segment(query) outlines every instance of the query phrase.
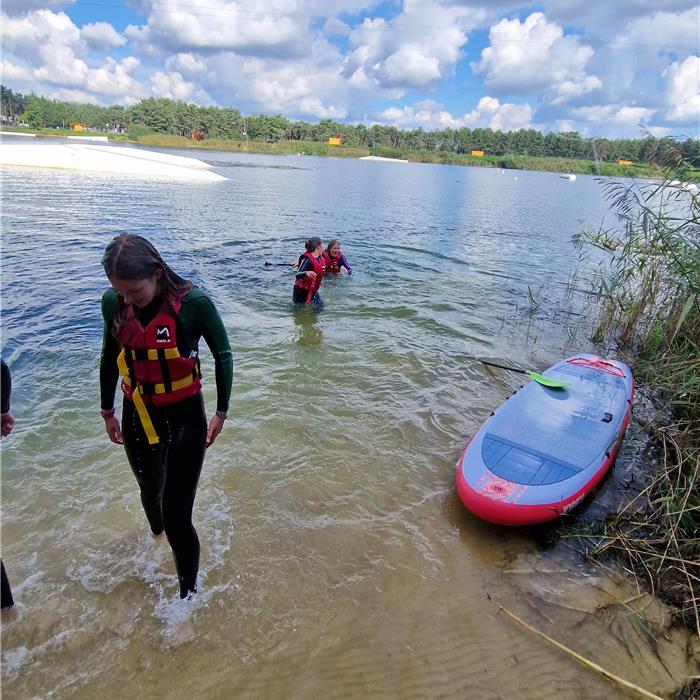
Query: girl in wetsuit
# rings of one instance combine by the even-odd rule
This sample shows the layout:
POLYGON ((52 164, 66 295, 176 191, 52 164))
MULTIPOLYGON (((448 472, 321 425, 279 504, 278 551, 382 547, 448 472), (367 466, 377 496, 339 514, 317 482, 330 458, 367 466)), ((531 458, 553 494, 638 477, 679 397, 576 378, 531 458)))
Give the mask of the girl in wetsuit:
POLYGON ((347 275, 352 275, 352 270, 340 249, 340 244, 338 240, 332 239, 328 244, 322 258, 322 262, 325 266, 325 274, 331 274, 336 275, 340 274, 341 270, 347 275))
POLYGON ((140 236, 124 234, 114 238, 106 249, 101 263, 112 286, 103 293, 102 312, 104 322, 103 345, 100 368, 101 406, 107 434, 112 442, 124 445, 127 457, 140 488, 142 504, 154 537, 164 532, 172 549, 182 598, 195 593, 200 551, 199 539, 192 523, 192 509, 206 448, 213 444, 226 420, 232 381, 232 356, 225 328, 211 299, 202 291, 173 272, 152 244, 140 236), (202 336, 214 356, 217 393, 217 409, 207 428, 197 347, 202 336), (115 414, 114 403, 116 383, 120 376, 124 395, 121 426, 115 414))
MULTIPOLYGON (((2 437, 8 437, 14 428, 15 421, 12 413, 10 409, 11 387, 11 376, 9 368, 4 360, 0 360, 0 386, 1 400, 0 423, 0 433, 2 437)), ((14 606, 14 601, 10 584, 5 570, 4 563, 0 559, 0 608, 4 609, 14 606)))
POLYGON ((323 260, 323 246, 321 238, 314 236, 307 240, 305 244, 306 252, 299 257, 293 292, 293 302, 297 304, 312 304, 318 308, 322 308, 322 302, 318 291, 321 285, 324 273, 323 260))

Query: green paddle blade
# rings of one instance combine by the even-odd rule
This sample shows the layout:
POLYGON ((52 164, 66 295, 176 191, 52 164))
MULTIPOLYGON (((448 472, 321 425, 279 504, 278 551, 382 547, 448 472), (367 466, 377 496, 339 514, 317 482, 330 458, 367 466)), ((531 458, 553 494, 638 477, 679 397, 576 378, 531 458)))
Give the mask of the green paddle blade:
POLYGON ((544 386, 556 389, 564 389, 571 385, 569 382, 548 377, 533 371, 528 370, 524 372, 533 380, 544 386))

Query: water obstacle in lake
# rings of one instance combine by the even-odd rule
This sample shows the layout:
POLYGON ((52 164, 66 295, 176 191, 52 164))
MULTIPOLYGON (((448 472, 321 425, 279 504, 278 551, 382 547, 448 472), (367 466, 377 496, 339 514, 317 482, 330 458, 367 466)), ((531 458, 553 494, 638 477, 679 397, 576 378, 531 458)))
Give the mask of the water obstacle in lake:
POLYGON ((143 177, 160 177, 204 181, 215 181, 226 180, 222 176, 212 172, 209 164, 193 158, 160 153, 143 149, 121 146, 70 143, 60 144, 15 143, 7 144, 3 143, 0 149, 0 166, 43 168, 128 175, 143 177))

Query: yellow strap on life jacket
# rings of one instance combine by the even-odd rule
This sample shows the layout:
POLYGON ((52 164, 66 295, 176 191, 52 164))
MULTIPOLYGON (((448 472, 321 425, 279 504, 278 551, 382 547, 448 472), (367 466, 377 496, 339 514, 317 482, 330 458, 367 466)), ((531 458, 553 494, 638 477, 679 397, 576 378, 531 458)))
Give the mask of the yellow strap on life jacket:
MULTIPOLYGON (((171 383, 171 391, 178 391, 191 385, 197 378, 191 374, 186 377, 171 383)), ((161 395, 167 393, 165 384, 160 383, 153 384, 155 394, 161 395)), ((123 378, 124 383, 128 386, 131 386, 131 381, 128 376, 123 378)), ((143 386, 138 385, 140 393, 143 393, 143 386)))
MULTIPOLYGON (((159 444, 159 439, 145 405, 141 393, 138 386, 136 391, 132 391, 132 398, 147 438, 150 445, 159 444)), ((123 347, 117 359, 118 370, 123 381, 127 386, 131 386, 128 367, 126 361, 124 348, 123 347)))
POLYGON ((133 400, 149 443, 149 445, 154 445, 159 443, 159 439, 145 405, 140 391, 135 391, 131 394, 133 400))
MULTIPOLYGON (((167 348, 159 351, 158 349, 147 349, 147 359, 155 361, 155 360, 159 360, 159 352, 163 352, 165 359, 176 359, 181 357, 181 356, 177 347, 173 348, 167 348)), ((131 351, 132 358, 135 360, 137 359, 137 351, 133 349, 131 351)))
POLYGON ((117 359, 117 363, 119 374, 122 378, 128 378, 129 374, 128 367, 126 363, 125 352, 124 347, 119 354, 117 359))

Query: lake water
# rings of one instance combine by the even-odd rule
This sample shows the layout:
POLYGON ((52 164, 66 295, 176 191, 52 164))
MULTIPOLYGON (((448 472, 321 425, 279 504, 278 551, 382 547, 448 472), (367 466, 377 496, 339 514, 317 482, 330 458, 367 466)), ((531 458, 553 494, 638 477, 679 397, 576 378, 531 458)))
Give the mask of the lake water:
MULTIPOLYGON (((455 464, 467 439, 519 383, 519 375, 488 371, 465 354, 540 369, 577 350, 590 350, 582 307, 586 282, 570 237, 586 224, 597 225, 609 215, 597 181, 584 176, 571 183, 554 174, 334 159, 197 153, 228 180, 209 185, 63 172, 6 169, 2 178, 2 355, 12 368, 15 431, 2 445, 2 553, 18 604, 2 629, 3 695, 8 698, 180 697, 305 698, 609 698, 620 691, 505 617, 487 595, 588 657, 649 690, 668 693, 687 671, 683 636, 671 631, 654 652, 638 621, 664 611, 625 583, 583 565, 562 546, 543 551, 541 532, 505 530, 479 522, 462 508, 454 489, 455 464), (124 450, 108 442, 99 413, 98 362, 101 343, 100 296, 107 283, 99 263, 106 242, 122 231, 148 236, 175 270, 210 291, 231 337, 235 367, 232 407, 224 431, 206 457, 193 517, 203 545, 199 595, 194 603, 180 602, 169 546, 152 542, 124 450), (292 270, 264 263, 291 263, 313 234, 340 239, 354 275, 323 282, 324 312, 291 311, 292 270)), ((214 411, 213 363, 203 343, 206 407, 214 411)))

